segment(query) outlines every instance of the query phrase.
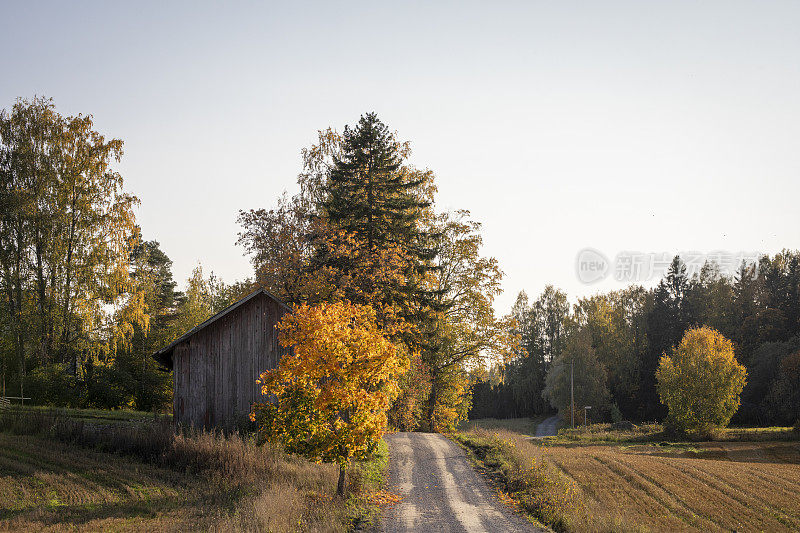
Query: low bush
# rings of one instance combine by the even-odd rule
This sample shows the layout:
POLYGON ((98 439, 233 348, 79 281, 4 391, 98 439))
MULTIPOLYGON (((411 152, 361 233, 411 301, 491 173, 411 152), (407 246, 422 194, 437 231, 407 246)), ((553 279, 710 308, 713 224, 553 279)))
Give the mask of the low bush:
POLYGON ((24 378, 24 392, 26 396, 36 399, 39 403, 51 405, 58 405, 70 407, 76 407, 85 403, 84 390, 80 381, 71 373, 67 364, 52 364, 36 367, 24 378))

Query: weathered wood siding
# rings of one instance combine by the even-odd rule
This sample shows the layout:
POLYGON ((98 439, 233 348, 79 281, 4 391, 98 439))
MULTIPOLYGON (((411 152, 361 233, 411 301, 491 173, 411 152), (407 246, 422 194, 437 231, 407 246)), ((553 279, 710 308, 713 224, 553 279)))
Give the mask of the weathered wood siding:
POLYGON ((276 367, 281 356, 286 350, 277 343, 276 324, 287 311, 283 306, 265 294, 260 294, 217 320, 175 346, 173 354, 174 366, 174 416, 176 422, 197 427, 215 427, 229 429, 249 413, 253 402, 261 401, 260 386, 255 383, 262 371, 276 367))

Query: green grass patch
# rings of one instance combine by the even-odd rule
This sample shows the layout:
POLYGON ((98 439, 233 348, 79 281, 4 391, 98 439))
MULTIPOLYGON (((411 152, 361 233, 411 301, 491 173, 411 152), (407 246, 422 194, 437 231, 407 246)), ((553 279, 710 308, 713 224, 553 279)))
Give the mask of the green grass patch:
POLYGON ((62 416, 68 417, 74 420, 100 424, 113 423, 147 422, 156 418, 172 418, 172 414, 160 414, 149 412, 121 409, 110 410, 102 409, 57 408, 45 406, 12 405, 7 410, 8 412, 34 415, 58 413, 62 416))
POLYGON ((462 422, 458 427, 458 431, 462 432, 466 432, 477 429, 493 430, 500 429, 514 432, 526 435, 534 435, 537 427, 547 416, 539 416, 537 417, 528 417, 504 419, 487 418, 470 420, 462 422))
MULTIPOLYGON (((688 446, 707 439, 696 438, 691 435, 677 435, 665 433, 662 424, 652 423, 637 425, 631 430, 614 430, 611 424, 605 423, 579 427, 574 429, 568 428, 560 429, 557 436, 543 439, 540 444, 544 446, 561 445, 624 445, 648 443, 666 446, 688 446)), ((800 432, 796 431, 791 427, 773 427, 753 428, 731 427, 718 429, 713 432, 713 441, 728 442, 794 441, 800 440, 800 432)))
POLYGON ((381 439, 375 452, 369 459, 362 461, 352 461, 348 473, 349 494, 347 502, 348 523, 353 530, 378 529, 380 515, 380 498, 376 497, 384 486, 386 473, 389 459, 388 447, 385 441, 381 439))

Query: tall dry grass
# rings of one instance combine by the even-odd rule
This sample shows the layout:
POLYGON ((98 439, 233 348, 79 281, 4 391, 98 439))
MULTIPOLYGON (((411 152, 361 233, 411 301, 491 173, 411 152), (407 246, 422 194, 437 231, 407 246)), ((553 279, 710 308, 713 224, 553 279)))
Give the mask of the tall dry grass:
POLYGON ((479 463, 501 487, 508 496, 539 521, 559 531, 571 530, 577 516, 582 516, 582 509, 575 484, 541 458, 541 454, 531 442, 518 433, 500 429, 494 430, 477 428, 456 434, 454 438, 468 448, 479 463))
POLYGON ((332 496, 336 488, 337 470, 330 465, 316 465, 267 445, 256 446, 251 438, 237 433, 227 434, 189 429, 176 433, 170 420, 156 417, 145 422, 126 424, 98 425, 75 420, 57 411, 23 412, 0 412, 0 431, 17 435, 28 435, 86 449, 128 457, 185 475, 187 480, 200 480, 194 499, 201 502, 201 520, 191 513, 184 517, 192 523, 176 524, 172 515, 165 523, 180 529, 197 528, 218 531, 340 531, 348 527, 347 502, 332 496))
POLYGON ((520 418, 500 419, 488 418, 469 420, 462 422, 458 429, 463 432, 482 428, 488 430, 505 430, 523 434, 534 435, 538 424, 547 417, 542 416, 533 418, 525 417, 520 418))

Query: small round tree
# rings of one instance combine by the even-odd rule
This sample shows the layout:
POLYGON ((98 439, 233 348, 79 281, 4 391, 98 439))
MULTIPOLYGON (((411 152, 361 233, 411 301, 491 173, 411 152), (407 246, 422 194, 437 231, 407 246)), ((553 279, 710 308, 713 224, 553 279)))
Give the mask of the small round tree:
POLYGON ((273 401, 255 405, 250 419, 258 423, 260 437, 264 440, 280 443, 287 452, 301 455, 312 461, 338 463, 340 471, 337 493, 344 494, 346 490, 346 467, 351 458, 363 457, 374 451, 386 428, 387 420, 386 412, 398 392, 398 377, 408 369, 408 361, 386 337, 376 323, 375 311, 369 306, 354 305, 346 301, 314 306, 299 305, 279 323, 281 345, 293 348, 291 352, 283 356, 277 368, 260 374, 261 391, 273 401))
POLYGON ((698 432, 702 436, 708 436, 713 429, 727 426, 740 404, 740 395, 746 383, 746 369, 736 361, 732 342, 716 331, 706 326, 687 330, 672 356, 662 355, 656 374, 661 401, 668 407, 668 423, 678 430, 698 432))
POLYGON ((590 405, 595 412, 605 412, 609 405, 609 395, 606 370, 600 362, 593 346, 590 332, 585 328, 580 328, 568 337, 563 351, 553 360, 548 371, 542 396, 550 401, 551 405, 558 410, 563 420, 569 422, 571 418, 571 401, 574 395, 575 407, 575 421, 579 424, 585 415, 584 406, 590 405), (574 388, 574 394, 570 393, 574 388))

